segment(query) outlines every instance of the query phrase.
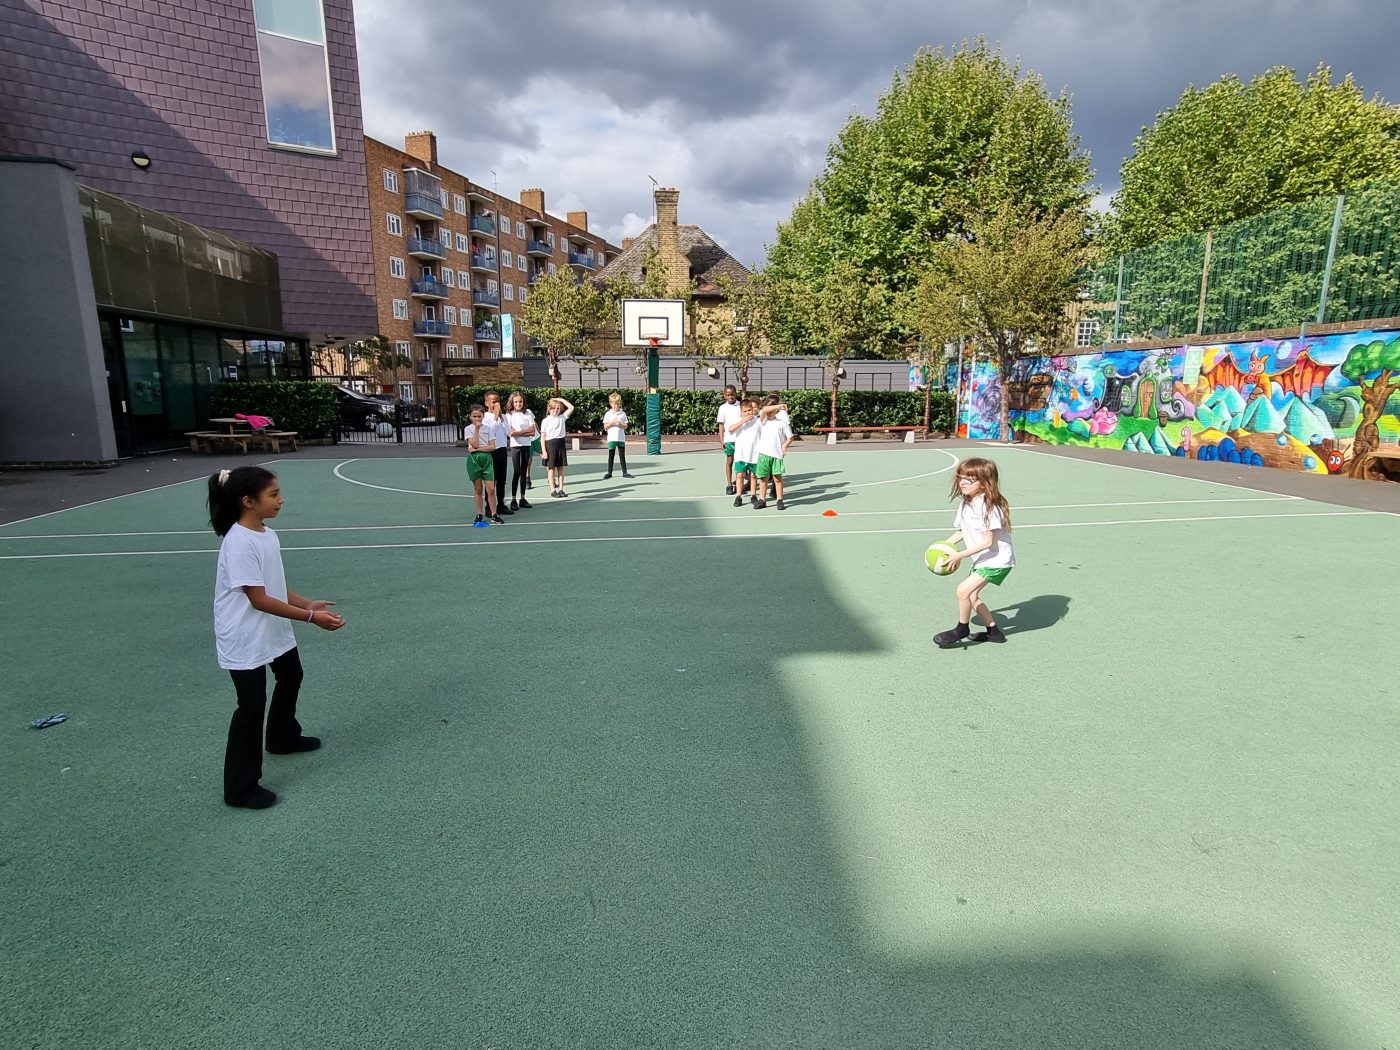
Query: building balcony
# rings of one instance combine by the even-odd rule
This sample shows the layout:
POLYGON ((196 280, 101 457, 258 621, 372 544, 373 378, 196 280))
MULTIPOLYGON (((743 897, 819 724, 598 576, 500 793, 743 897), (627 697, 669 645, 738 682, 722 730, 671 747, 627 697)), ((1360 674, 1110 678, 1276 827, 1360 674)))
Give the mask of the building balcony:
POLYGON ((475 337, 478 343, 483 342, 499 343, 501 339, 498 329, 490 326, 480 326, 475 329, 475 337))
POLYGON ((429 377, 433 375, 433 362, 431 358, 417 360, 415 370, 415 375, 429 377))
POLYGON ((526 250, 527 255, 536 256, 552 256, 553 250, 544 240, 530 240, 527 244, 526 250))
POLYGON ((492 272, 497 272, 497 257, 493 254, 472 253, 471 258, 471 269, 479 271, 492 272))
POLYGON ((425 338, 449 338, 452 333, 450 325, 443 321, 431 320, 414 321, 414 335, 425 338))
POLYGON ((451 290, 448 286, 435 278, 424 278, 411 281, 411 293, 414 297, 439 300, 448 298, 451 290))
POLYGON ((407 192, 405 196, 405 211, 409 216, 436 221, 441 219, 445 213, 439 196, 416 192, 407 192))
POLYGON ((544 270, 538 270, 529 274, 528 279, 528 284, 532 286, 541 278, 546 275, 544 270))
POLYGON ((493 205, 493 198, 483 190, 471 188, 467 188, 465 196, 470 200, 476 203, 487 205, 493 205))
POLYGON ((488 218, 473 214, 470 219, 469 223, 469 227, 472 232, 482 235, 492 237, 496 236, 496 226, 494 221, 488 218))
POLYGON ((500 303, 500 298, 499 294, 483 290, 473 290, 472 296, 473 304, 477 306, 482 306, 499 307, 500 303))
POLYGON ((446 254, 446 249, 438 239, 410 235, 407 239, 407 253, 414 258, 421 258, 444 259, 446 254))
POLYGON ((596 268, 597 264, 594 260, 578 252, 570 251, 568 257, 570 266, 581 267, 587 269, 591 269, 596 268))

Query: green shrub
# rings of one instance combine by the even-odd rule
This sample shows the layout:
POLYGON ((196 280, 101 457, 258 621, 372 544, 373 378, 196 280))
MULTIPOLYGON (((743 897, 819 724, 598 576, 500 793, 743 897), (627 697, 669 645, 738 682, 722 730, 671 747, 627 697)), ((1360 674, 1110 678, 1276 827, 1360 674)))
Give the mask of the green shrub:
MULTIPOLYGON (((922 425, 925 398, 922 392, 847 390, 838 393, 838 426, 885 426, 922 425)), ((722 397, 719 391, 665 389, 661 391, 663 431, 669 434, 710 434, 716 432, 716 413, 722 397)), ((830 389, 796 389, 777 392, 788 405, 795 433, 804 434, 829 424, 830 389)), ((576 406, 570 422, 570 431, 601 431, 610 393, 615 392, 606 388, 562 389, 560 394, 576 406)), ((930 427, 933 434, 948 434, 953 428, 953 405, 951 393, 935 392, 931 404, 930 427)), ((639 389, 619 389, 633 433, 643 431, 646 412, 646 392, 639 389)), ((496 389, 504 397, 514 392, 500 387, 474 386, 453 389, 457 418, 465 420, 470 404, 480 403, 485 392, 496 389)), ((528 407, 539 417, 545 416, 547 401, 553 395, 549 388, 522 389, 528 407)), ((768 392, 751 392, 752 396, 762 401, 768 392)))
POLYGON ((303 441, 328 437, 337 423, 338 409, 333 385, 324 382, 307 380, 277 380, 273 381, 232 381, 219 383, 213 393, 211 405, 215 415, 232 416, 238 413, 263 415, 273 419, 279 429, 296 431, 303 441))

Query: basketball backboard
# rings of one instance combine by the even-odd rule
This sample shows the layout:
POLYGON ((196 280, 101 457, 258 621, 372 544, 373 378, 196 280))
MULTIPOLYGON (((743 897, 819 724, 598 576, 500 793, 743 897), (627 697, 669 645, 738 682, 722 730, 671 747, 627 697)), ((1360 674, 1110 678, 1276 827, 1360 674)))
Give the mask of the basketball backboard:
POLYGON ((682 300, 650 299, 623 299, 622 304, 622 344, 631 347, 646 347, 651 345, 654 337, 656 346, 681 347, 684 342, 684 327, 685 305, 682 300))

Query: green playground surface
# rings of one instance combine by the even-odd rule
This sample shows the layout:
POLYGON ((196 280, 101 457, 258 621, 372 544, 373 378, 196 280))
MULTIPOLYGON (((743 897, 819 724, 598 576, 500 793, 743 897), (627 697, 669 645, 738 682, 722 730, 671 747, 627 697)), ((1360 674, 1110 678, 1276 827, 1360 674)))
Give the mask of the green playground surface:
POLYGON ((349 622, 338 634, 297 628, 306 674, 299 715, 326 745, 316 754, 266 758, 264 782, 282 797, 265 813, 224 808, 219 775, 234 690, 214 661, 210 607, 217 540, 205 524, 202 479, 0 526, 5 643, 0 1044, 18 1048, 912 1048, 1374 1048, 1400 1045, 1400 731, 1394 651, 1400 521, 1390 514, 1017 448, 991 449, 1013 507, 1018 567, 989 597, 1009 642, 940 652, 929 639, 954 622, 953 583, 923 569, 923 548, 951 532, 950 473, 960 448, 865 449, 803 448, 789 457, 788 510, 733 508, 713 451, 633 458, 634 480, 602 481, 602 453, 574 454, 567 500, 550 499, 537 463, 534 510, 476 530, 460 458, 278 459, 287 505, 277 522, 290 584, 304 595, 334 599, 349 622), (61 710, 68 722, 36 732, 28 721, 61 710))

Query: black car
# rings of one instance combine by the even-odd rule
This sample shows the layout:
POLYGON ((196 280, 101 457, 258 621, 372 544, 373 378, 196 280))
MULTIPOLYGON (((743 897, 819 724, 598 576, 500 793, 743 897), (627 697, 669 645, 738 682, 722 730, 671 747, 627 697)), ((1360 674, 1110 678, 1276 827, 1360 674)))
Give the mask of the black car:
POLYGON ((336 393, 341 427, 345 429, 373 430, 382 422, 393 423, 394 413, 392 404, 385 401, 342 386, 336 386, 336 393))

